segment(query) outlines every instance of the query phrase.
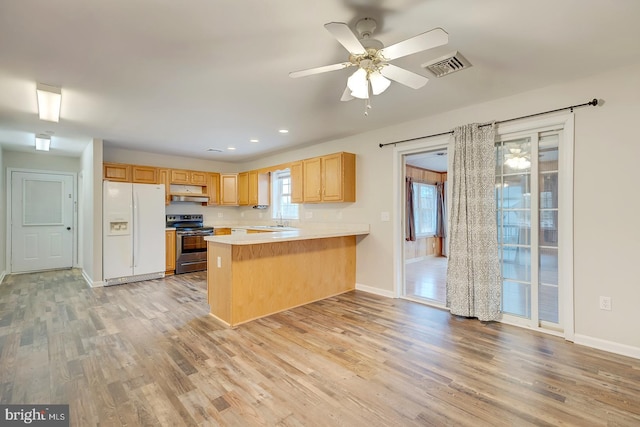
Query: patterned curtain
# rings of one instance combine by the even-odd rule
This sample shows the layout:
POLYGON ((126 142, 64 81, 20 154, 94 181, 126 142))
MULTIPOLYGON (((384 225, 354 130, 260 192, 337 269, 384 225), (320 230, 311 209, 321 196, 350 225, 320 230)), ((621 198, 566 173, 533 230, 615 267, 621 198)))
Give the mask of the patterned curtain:
POLYGON ((406 205, 405 210, 406 214, 405 229, 405 237, 406 241, 416 241, 415 227, 414 204, 414 199, 413 194, 414 190, 413 179, 412 177, 406 177, 405 181, 405 201, 406 205))
POLYGON ((459 127, 454 130, 453 150, 454 155, 452 172, 449 176, 452 187, 452 202, 451 207, 449 253, 447 276, 447 304, 452 314, 469 317, 476 317, 482 321, 498 320, 500 316, 501 283, 497 241, 495 197, 495 153, 494 149, 495 125, 479 127, 478 123, 459 127))

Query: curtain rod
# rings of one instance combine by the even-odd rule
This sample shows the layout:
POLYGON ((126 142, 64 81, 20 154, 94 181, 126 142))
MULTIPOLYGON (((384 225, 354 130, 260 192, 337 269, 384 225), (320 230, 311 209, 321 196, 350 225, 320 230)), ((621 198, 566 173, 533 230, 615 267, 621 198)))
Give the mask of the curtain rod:
MULTIPOLYGON (((547 111, 532 114, 508 119, 494 122, 497 124, 509 122, 538 116, 557 112, 566 110, 570 110, 572 113, 575 108, 589 106, 597 106, 599 102, 598 99, 595 98, 590 101, 585 103, 573 105, 565 107, 547 111)), ((453 131, 439 133, 408 139, 387 143, 380 143, 379 146, 381 148, 385 146, 414 141, 422 139, 453 134, 453 131)), ((479 126, 479 127, 488 126, 494 123, 487 123, 479 126)))

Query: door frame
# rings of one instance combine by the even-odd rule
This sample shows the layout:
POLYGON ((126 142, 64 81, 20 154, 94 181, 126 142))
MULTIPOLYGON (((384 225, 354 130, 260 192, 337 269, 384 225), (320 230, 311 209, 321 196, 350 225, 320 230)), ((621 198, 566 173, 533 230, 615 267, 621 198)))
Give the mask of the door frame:
POLYGON ((6 258, 5 262, 7 274, 13 274, 12 269, 12 229, 11 225, 12 199, 12 172, 18 172, 38 174, 59 175, 70 176, 72 179, 72 233, 72 268, 78 268, 78 243, 79 233, 77 233, 78 227, 78 213, 77 180, 77 173, 65 171, 45 170, 18 168, 7 168, 6 183, 6 229, 5 252, 6 258))
MULTIPOLYGON (((394 146, 393 151, 393 218, 398 218, 393 228, 394 277, 393 290, 393 294, 395 298, 404 297, 403 290, 405 281, 404 266, 405 261, 404 250, 404 232, 405 228, 404 205, 405 191, 404 193, 405 172, 404 168, 405 164, 404 159, 405 155, 415 154, 427 151, 433 151, 443 149, 449 149, 450 134, 445 136, 422 139, 412 143, 399 146, 394 146)), ((447 216, 450 211, 449 207, 450 198, 448 194, 445 198, 447 202, 447 216)), ((452 156, 448 155, 448 169, 450 169, 452 156)), ((439 308, 445 308, 447 307, 436 306, 439 308)), ((449 221, 447 221, 447 228, 449 225, 449 221)), ((425 304, 429 305, 427 301, 425 304)))

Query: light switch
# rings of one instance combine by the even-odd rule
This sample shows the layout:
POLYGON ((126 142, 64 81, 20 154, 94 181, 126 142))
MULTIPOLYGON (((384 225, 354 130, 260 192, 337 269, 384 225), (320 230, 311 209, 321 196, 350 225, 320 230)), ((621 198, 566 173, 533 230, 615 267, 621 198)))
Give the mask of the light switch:
POLYGON ((221 258, 219 255, 217 258, 217 267, 220 268, 221 268, 221 258))
POLYGON ((390 221, 390 213, 388 212, 381 212, 381 221, 386 222, 390 221))

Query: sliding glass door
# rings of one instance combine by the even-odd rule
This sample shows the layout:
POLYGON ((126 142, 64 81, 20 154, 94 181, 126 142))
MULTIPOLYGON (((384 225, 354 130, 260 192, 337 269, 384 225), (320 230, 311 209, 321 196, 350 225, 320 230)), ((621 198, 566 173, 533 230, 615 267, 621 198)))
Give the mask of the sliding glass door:
POLYGON ((530 323, 530 326, 562 330, 562 294, 559 281, 559 195, 559 153, 562 130, 502 136, 496 147, 496 197, 498 236, 503 282, 502 311, 504 316, 518 323, 530 323), (526 321, 517 322, 518 318, 526 321))

